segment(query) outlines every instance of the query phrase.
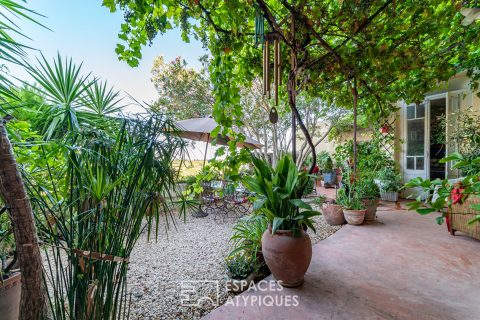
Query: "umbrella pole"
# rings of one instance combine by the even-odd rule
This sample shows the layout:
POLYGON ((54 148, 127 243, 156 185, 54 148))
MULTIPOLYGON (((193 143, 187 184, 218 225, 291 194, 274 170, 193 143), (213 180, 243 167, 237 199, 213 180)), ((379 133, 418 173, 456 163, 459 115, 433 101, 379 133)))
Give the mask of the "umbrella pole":
POLYGON ((203 166, 202 170, 206 169, 205 168, 206 159, 207 155, 208 147, 210 136, 210 134, 208 134, 207 139, 204 155, 203 166))

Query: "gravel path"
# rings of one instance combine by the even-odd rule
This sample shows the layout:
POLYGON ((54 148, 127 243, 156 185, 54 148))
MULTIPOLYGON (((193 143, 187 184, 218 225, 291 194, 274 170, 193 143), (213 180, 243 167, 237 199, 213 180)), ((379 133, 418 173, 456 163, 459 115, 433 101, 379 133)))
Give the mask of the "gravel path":
MULTIPOLYGON (((190 307, 182 306, 180 294, 181 286, 192 285, 198 287, 197 294, 192 295, 192 302, 196 302, 197 297, 208 295, 214 299, 217 288, 217 282, 220 295, 219 304, 224 303, 228 297, 225 287, 225 272, 224 259, 230 250, 229 241, 234 221, 227 221, 223 223, 216 223, 211 215, 204 218, 187 218, 186 223, 178 221, 176 230, 172 227, 167 234, 160 235, 157 243, 154 239, 148 242, 146 233, 142 235, 132 253, 128 281, 129 290, 131 294, 131 304, 130 319, 198 319, 214 308, 210 303, 204 303, 200 307, 194 306, 190 307), (185 282, 191 280, 198 280, 203 282, 185 282), (201 280, 212 280, 215 282, 205 282, 201 280)), ((327 226, 322 216, 315 218, 316 235, 310 234, 314 244, 334 233, 339 227, 327 226)))

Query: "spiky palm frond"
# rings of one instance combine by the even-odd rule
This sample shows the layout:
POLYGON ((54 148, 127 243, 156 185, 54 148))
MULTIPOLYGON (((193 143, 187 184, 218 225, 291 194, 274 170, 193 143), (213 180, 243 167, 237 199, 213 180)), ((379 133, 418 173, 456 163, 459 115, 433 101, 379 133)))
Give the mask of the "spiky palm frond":
POLYGON ((57 137, 65 136, 68 133, 77 133, 80 129, 80 124, 82 120, 79 116, 79 112, 81 108, 81 98, 88 89, 96 80, 89 80, 90 74, 84 75, 81 74, 82 64, 76 66, 71 59, 64 59, 58 54, 53 64, 49 63, 43 55, 37 59, 38 65, 26 64, 26 70, 36 82, 36 86, 51 108, 45 114, 45 126, 42 132, 47 140, 57 137))

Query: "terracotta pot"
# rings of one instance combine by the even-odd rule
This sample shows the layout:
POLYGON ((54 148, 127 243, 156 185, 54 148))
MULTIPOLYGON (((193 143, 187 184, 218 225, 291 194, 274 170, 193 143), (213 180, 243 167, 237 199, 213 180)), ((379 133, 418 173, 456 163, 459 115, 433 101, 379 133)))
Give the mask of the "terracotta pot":
POLYGON ((348 223, 348 224, 355 225, 359 225, 363 223, 365 216, 366 210, 349 210, 344 208, 343 210, 345 218, 348 223))
POLYGON ((276 279, 282 282, 282 286, 289 287, 295 287, 299 286, 303 283, 305 274, 310 264, 312 255, 312 247, 310 238, 307 233, 302 230, 300 236, 294 238, 291 230, 277 230, 272 236, 270 227, 264 233, 262 237, 262 251, 267 265, 276 279))
POLYGON ((0 318, 3 320, 17 320, 19 317, 19 311, 21 291, 21 273, 15 273, 7 279, 3 280, 3 283, 0 282, 0 318))
POLYGON ((379 202, 379 199, 364 199, 363 202, 365 206, 366 210, 364 221, 372 221, 376 220, 376 213, 379 202))
POLYGON ((245 279, 240 280, 234 279, 228 279, 226 283, 226 287, 229 292, 236 293, 240 293, 248 289, 253 282, 254 282, 256 275, 255 271, 249 274, 249 276, 245 279))
POLYGON ((329 204, 323 204, 322 211, 322 213, 324 217, 326 222, 330 225, 341 225, 346 223, 345 216, 344 218, 343 208, 341 205, 329 204))

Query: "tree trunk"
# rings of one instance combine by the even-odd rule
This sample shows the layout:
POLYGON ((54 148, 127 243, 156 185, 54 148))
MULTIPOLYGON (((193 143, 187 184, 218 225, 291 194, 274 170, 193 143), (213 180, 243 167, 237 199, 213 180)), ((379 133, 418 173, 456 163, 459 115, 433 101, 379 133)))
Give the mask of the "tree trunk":
POLYGON ((353 128, 353 168, 354 174, 356 174, 357 164, 357 114, 358 94, 356 82, 356 80, 354 77, 354 82, 352 90, 353 98, 353 115, 354 119, 353 128))
POLYGON ((42 280, 42 263, 34 219, 30 202, 27 196, 21 175, 19 171, 13 154, 13 150, 9 141, 5 127, 5 121, 0 118, 0 196, 9 209, 10 216, 14 230, 14 233, 19 264, 21 272, 21 282, 22 286, 21 293, 20 316, 21 320, 30 320, 43 319, 46 311, 46 302, 43 289, 42 280))

